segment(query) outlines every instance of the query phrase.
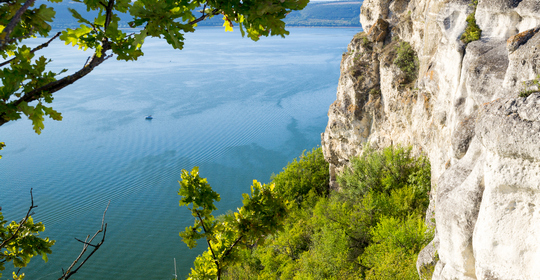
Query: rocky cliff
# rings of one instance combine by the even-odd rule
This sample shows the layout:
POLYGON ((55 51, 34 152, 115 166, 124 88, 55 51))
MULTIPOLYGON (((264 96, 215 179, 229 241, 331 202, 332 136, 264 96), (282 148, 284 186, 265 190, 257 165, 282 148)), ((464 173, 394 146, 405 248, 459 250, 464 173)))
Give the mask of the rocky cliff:
POLYGON ((333 177, 347 164, 348 158, 361 152, 363 143, 381 147, 394 144, 413 145, 417 152, 428 153, 432 167, 432 185, 430 209, 427 214, 428 222, 435 218, 436 238, 420 254, 417 265, 420 271, 434 266, 433 279, 540 279, 540 95, 538 91, 540 68, 540 0, 365 0, 361 9, 360 21, 367 32, 356 35, 343 56, 336 101, 330 106, 328 126, 322 136, 323 149, 333 177), (481 30, 480 40, 468 42, 461 37, 468 32, 468 17, 474 19, 481 30), (408 64, 399 61, 405 55, 413 55, 408 64))

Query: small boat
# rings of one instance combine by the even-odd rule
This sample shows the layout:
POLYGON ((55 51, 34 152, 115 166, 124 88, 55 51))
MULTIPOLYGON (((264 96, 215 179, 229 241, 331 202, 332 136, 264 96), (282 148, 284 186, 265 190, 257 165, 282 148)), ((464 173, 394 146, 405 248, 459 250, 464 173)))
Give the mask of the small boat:
POLYGON ((149 115, 144 118, 147 120, 152 120, 153 119, 152 115, 149 115))

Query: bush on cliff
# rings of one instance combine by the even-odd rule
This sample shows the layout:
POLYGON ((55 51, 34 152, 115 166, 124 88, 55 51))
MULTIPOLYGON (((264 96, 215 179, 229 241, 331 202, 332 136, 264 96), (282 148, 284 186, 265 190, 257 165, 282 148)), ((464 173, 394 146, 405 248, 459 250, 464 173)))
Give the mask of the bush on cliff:
POLYGON ((396 52, 396 57, 393 62, 396 65, 405 73, 405 78, 404 83, 409 83, 413 81, 417 78, 418 72, 418 58, 415 51, 408 42, 401 41, 397 47, 396 52))
MULTIPOLYGON (((432 231, 426 227, 423 217, 429 201, 428 194, 430 187, 430 166, 426 157, 413 157, 410 149, 390 147, 379 152, 366 147, 362 156, 351 159, 351 167, 338 176, 342 191, 328 195, 315 191, 318 184, 314 184, 311 189, 305 186, 299 188, 295 185, 306 180, 299 171, 298 165, 290 164, 276 178, 287 171, 297 175, 290 177, 298 183, 283 184, 303 191, 303 199, 290 209, 282 230, 266 237, 264 243, 244 250, 242 254, 244 260, 237 265, 229 267, 224 274, 224 279, 418 279, 415 264, 418 252, 432 239, 432 231)), ((308 166, 317 162, 307 160, 305 156, 298 161, 308 166)), ((290 190, 285 190, 283 195, 295 197, 290 190)))
POLYGON ((299 203, 303 200, 306 195, 311 191, 315 192, 319 196, 327 196, 329 189, 329 168, 328 163, 324 160, 324 156, 322 152, 322 147, 313 148, 311 152, 303 152, 299 159, 295 159, 284 167, 282 172, 278 174, 273 174, 271 178, 272 182, 276 185, 276 191, 282 195, 285 199, 299 203))
POLYGON ((478 0, 474 0, 472 4, 474 8, 473 12, 467 16, 466 20, 467 24, 465 31, 462 35, 460 39, 465 44, 467 44, 474 41, 480 40, 482 31, 478 25, 477 25, 475 17, 476 9, 476 8, 478 4, 478 0))

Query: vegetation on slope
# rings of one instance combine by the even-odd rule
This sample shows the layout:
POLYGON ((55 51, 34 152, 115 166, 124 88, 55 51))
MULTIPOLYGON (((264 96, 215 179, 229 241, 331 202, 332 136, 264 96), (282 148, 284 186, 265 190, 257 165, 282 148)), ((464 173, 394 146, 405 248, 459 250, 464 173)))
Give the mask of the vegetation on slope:
POLYGON ((465 31, 460 38, 463 43, 467 44, 474 41, 480 40, 482 31, 478 25, 477 25, 475 17, 476 9, 478 4, 478 0, 473 0, 472 4, 474 8, 474 11, 466 17, 467 25, 465 31))
POLYGON ((396 57, 393 62, 395 64, 405 73, 405 78, 404 83, 409 83, 413 81, 417 78, 419 69, 418 63, 418 57, 416 53, 412 47, 409 43, 405 41, 400 41, 396 48, 396 57))
MULTIPOLYGON (((351 159, 351 167, 338 177, 342 192, 328 193, 328 164, 324 162, 321 148, 314 149, 286 166, 281 173, 272 177, 274 195, 287 203, 287 214, 278 228, 271 233, 262 234, 257 241, 245 246, 238 246, 234 254, 235 261, 223 268, 221 279, 418 279, 415 265, 418 253, 432 238, 432 231, 426 227, 423 217, 429 203, 428 192, 430 188, 430 165, 425 157, 414 158, 410 149, 390 147, 378 152, 366 147, 362 156, 351 159)), ((206 263, 210 267, 216 264, 206 263)))

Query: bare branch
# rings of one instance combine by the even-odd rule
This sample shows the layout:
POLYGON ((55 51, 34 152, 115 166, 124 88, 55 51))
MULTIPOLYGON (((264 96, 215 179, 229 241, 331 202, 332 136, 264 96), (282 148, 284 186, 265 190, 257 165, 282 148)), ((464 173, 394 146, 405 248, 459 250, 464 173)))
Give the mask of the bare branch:
POLYGON ((23 5, 16 13, 14 17, 13 17, 5 28, 3 33, 5 34, 3 39, 0 43, 0 49, 3 49, 5 44, 10 41, 10 36, 12 32, 15 27, 19 22, 23 13, 36 1, 34 0, 27 0, 23 5))
POLYGON ((25 216, 21 221, 15 232, 12 235, 12 236, 7 239, 4 240, 0 245, 0 249, 6 246, 10 242, 17 237, 20 231, 21 230, 28 219, 33 213, 32 210, 37 207, 39 206, 35 205, 34 206, 33 195, 33 189, 32 187, 30 191, 31 197, 31 205, 28 210, 26 215, 25 216))
MULTIPOLYGON (((44 43, 33 49, 29 52, 33 53, 44 48, 50 46, 48 45, 62 33, 60 32, 58 32, 49 40, 45 43, 44 43)), ((0 63, 0 67, 1 67, 6 65, 15 59, 16 58, 13 58, 4 62, 0 63)))
POLYGON ((90 243, 86 242, 88 241, 83 241, 77 238, 74 239, 84 244, 92 247, 96 247, 97 246, 90 243))
POLYGON ((84 242, 76 238, 75 239, 84 244, 81 252, 65 272, 62 268, 63 275, 58 280, 64 280, 68 279, 73 275, 78 272, 78 271, 86 262, 100 247, 104 243, 106 234, 107 224, 104 222, 106 213, 110 204, 110 200, 108 204, 104 211, 101 224, 101 228, 97 231, 95 233, 92 237, 87 236, 84 242), (78 266, 78 267, 72 270, 81 259, 88 249, 88 245, 94 248, 90 253, 78 266), (95 245, 91 244, 91 243, 101 231, 103 234, 101 241, 95 245))

